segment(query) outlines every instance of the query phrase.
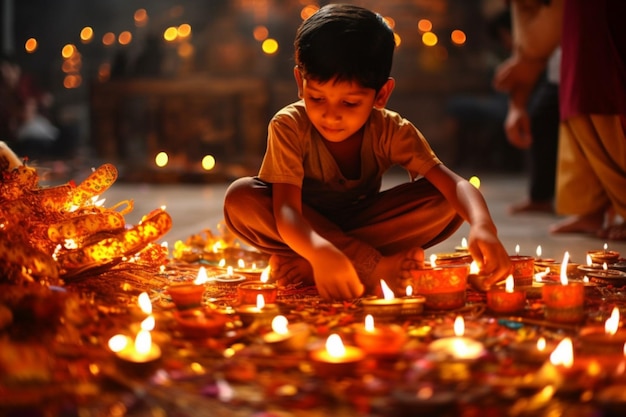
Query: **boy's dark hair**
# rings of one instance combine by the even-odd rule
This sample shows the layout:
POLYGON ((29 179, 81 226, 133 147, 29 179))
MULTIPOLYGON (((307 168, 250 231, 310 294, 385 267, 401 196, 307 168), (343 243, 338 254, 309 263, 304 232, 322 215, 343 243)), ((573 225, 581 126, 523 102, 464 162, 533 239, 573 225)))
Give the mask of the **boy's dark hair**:
POLYGON ((305 77, 323 82, 334 79, 338 81, 355 81, 365 87, 379 90, 388 79, 391 71, 395 41, 393 32, 380 15, 369 10, 357 6, 344 4, 330 4, 321 8, 302 23, 297 32, 294 44, 295 48, 295 62, 305 77))

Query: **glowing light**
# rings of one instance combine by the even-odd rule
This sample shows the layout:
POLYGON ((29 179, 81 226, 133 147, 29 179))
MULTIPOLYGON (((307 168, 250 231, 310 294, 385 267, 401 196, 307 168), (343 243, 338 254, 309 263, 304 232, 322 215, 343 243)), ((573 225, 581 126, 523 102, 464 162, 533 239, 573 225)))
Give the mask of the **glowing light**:
POLYGON ((169 27, 163 32, 163 37, 166 41, 170 42, 174 41, 177 37, 178 35, 178 31, 176 27, 169 27))
POLYGON ((386 300, 391 300, 395 298, 393 291, 390 289, 384 280, 380 280, 381 288, 382 288, 383 298, 386 300))
POLYGON ((268 55, 272 55, 276 53, 278 51, 279 47, 278 43, 275 39, 271 38, 267 38, 269 39, 264 40, 262 44, 262 49, 264 53, 268 55))
POLYGON ((262 272, 260 277, 260 281, 264 283, 268 282, 270 275, 271 271, 271 267, 268 265, 262 272))
POLYGON ((515 249, 515 254, 518 255, 519 255, 520 251, 520 245, 518 244, 516 244, 515 249))
POLYGON ((253 35, 254 39, 260 42, 261 41, 265 40, 269 35, 269 31, 266 26, 260 25, 255 27, 253 31, 253 35))
POLYGON ((135 351, 141 355, 145 355, 149 353, 151 349, 152 340, 150 332, 145 330, 140 330, 135 339, 135 351))
POLYGON ((201 164, 203 169, 207 171, 209 171, 215 168, 216 162, 215 157, 211 155, 207 155, 203 157, 201 164))
POLYGON ((128 339, 125 335, 117 334, 110 338, 108 342, 109 349, 114 352, 119 352, 123 350, 127 345, 128 343, 128 339))
POLYGON ((108 32, 104 34, 102 38, 102 43, 106 46, 110 46, 114 44, 116 39, 116 37, 114 33, 112 32, 108 32))
POLYGON ((192 28, 190 24, 185 23, 180 25, 179 25, 177 29, 177 33, 178 37, 182 38, 186 38, 190 36, 192 31, 192 28))
POLYGON ((182 58, 188 58, 192 56, 194 54, 195 50, 194 46, 187 42, 183 42, 185 43, 182 43, 178 46, 177 51, 178 55, 182 58))
POLYGON ((418 29, 422 32, 428 32, 432 30, 433 26, 431 21, 427 19, 420 19, 418 22, 418 29))
POLYGON ((148 317, 141 322, 140 326, 142 330, 151 331, 155 328, 155 319, 153 315, 149 315, 148 317))
POLYGON ((165 152, 160 152, 156 155, 155 160, 155 162, 158 167, 164 167, 168 164, 169 158, 167 153, 165 152))
POLYGON ((537 341, 536 347, 538 351, 543 352, 546 348, 547 345, 546 340, 544 337, 540 337, 537 341))
POLYGON ((312 15, 320 9, 317 5, 306 5, 301 11, 300 15, 303 21, 304 20, 305 20, 312 16, 312 15))
POLYGON ((406 288, 406 295, 407 297, 411 297, 413 293, 413 289, 412 285, 408 285, 406 288))
POLYGON ((565 251, 563 259, 561 266, 560 277, 560 281, 562 285, 566 285, 568 284, 567 271, 567 267, 569 259, 569 252, 565 251))
POLYGON ((453 43, 458 45, 462 45, 466 42, 467 38, 465 33, 461 30, 453 30, 451 34, 451 39, 453 43))
POLYGON ((386 15, 383 19, 391 29, 394 29, 396 24, 395 20, 391 17, 387 16, 386 15))
POLYGON ((460 337, 464 336, 465 329, 465 325, 464 320, 462 316, 457 316, 454 322, 454 332, 455 336, 460 337))
POLYGON ((288 326, 288 319, 284 316, 280 315, 276 315, 272 320, 271 325, 273 331, 278 334, 285 335, 289 333, 288 326))
POLYGON ((38 47, 38 43, 36 39, 34 38, 29 38, 25 43, 25 51, 29 53, 30 53, 34 52, 37 48, 38 47))
POLYGON ((135 23, 137 27, 145 26, 147 22, 148 18, 147 12, 145 9, 141 8, 141 9, 136 10, 133 16, 135 23))
POLYGON ((142 292, 138 297, 138 305, 141 310, 146 314, 148 315, 152 313, 152 304, 150 300, 149 296, 146 292, 142 292))
POLYGON ((469 273, 472 274, 476 275, 477 274, 480 272, 479 269, 478 264, 473 260, 470 264, 470 269, 469 273))
POLYGON ((66 44, 62 49, 61 53, 62 57, 66 59, 71 57, 75 52, 76 51, 76 47, 72 44, 66 44))
POLYGON ((468 181, 476 188, 479 189, 481 184, 481 183, 480 179, 476 176, 471 176, 468 181))
POLYGON ((261 294, 257 294, 256 303, 256 307, 260 310, 264 308, 265 306, 265 300, 263 295, 261 294))
POLYGON ((620 315, 619 309, 615 306, 612 311, 611 316, 606 320, 605 325, 605 333, 609 335, 614 335, 616 334, 619 327, 620 315))
POLYGON ((536 254, 537 258, 541 259, 542 253, 542 249, 541 245, 538 245, 536 249, 536 254))
POLYGON ((71 75, 67 75, 64 79, 63 84, 64 88, 70 89, 79 87, 82 83, 82 77, 78 75, 72 74, 71 75))
POLYGON ((431 267, 435 267, 436 265, 437 255, 435 254, 431 254, 429 258, 431 267))
POLYGON ((325 346, 328 353, 331 357, 340 358, 346 355, 346 351, 345 347, 341 338, 338 334, 331 334, 327 339, 325 346))
POLYGON ((118 37, 118 43, 121 45, 128 45, 132 40, 132 34, 128 31, 124 31, 120 33, 118 37))
POLYGON ((438 37, 432 32, 425 32, 422 36, 422 41, 424 45, 431 47, 437 45, 438 41, 438 37))
POLYGON ((570 338, 564 338, 557 346, 550 356, 550 362, 554 365, 561 365, 567 368, 571 368, 574 360, 573 355, 573 347, 572 342, 570 338))
POLYGON ((80 38, 83 43, 87 43, 91 41, 93 39, 93 35, 94 33, 92 28, 88 26, 85 26, 80 32, 80 38))
POLYGON ((505 291, 508 293, 512 293, 514 289, 514 279, 512 274, 511 274, 506 278, 505 283, 505 291))
POLYGON ((205 267, 201 266, 198 271, 198 273, 195 280, 194 279, 194 284, 199 285, 206 284, 209 280, 205 267))
POLYGON ((369 332, 373 332, 375 330, 374 319, 372 315, 371 314, 367 314, 364 321, 364 326, 365 330, 369 332))
POLYGON ((400 46, 402 42, 401 36, 396 33, 394 33, 394 42, 396 47, 400 46))

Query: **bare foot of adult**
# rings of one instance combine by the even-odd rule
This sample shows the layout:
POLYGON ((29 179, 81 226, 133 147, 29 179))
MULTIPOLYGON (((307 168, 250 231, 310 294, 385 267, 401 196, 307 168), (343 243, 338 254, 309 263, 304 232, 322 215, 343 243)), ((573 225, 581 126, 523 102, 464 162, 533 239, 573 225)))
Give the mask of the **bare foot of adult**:
POLYGON ((309 262, 301 256, 291 256, 271 255, 269 262, 270 270, 271 268, 270 276, 277 284, 282 286, 290 284, 305 285, 314 285, 314 277, 312 268, 309 262))
POLYGON ((528 200, 522 202, 511 205, 508 210, 510 214, 535 213, 554 213, 552 202, 548 201, 536 201, 528 200))
POLYGON ((572 216, 550 227, 549 231, 554 234, 567 233, 588 233, 595 234, 602 229, 604 222, 604 212, 580 216, 572 216))
POLYGON ((620 224, 615 224, 600 230, 597 234, 598 237, 614 241, 626 241, 626 223, 618 223, 620 224))
POLYGON ((367 286, 368 291, 371 287, 378 288, 380 285, 380 280, 384 280, 387 285, 393 290, 396 295, 404 294, 406 287, 410 284, 412 279, 411 270, 422 268, 424 260, 424 252, 422 248, 414 248, 392 255, 382 257, 376 266, 370 278, 370 282, 367 286))

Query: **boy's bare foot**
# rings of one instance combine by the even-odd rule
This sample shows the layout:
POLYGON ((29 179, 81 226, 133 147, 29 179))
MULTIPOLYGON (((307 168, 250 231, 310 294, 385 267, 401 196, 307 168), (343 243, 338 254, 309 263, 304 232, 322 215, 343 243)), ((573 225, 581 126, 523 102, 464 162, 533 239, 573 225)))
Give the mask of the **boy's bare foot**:
POLYGON ((556 234, 563 233, 588 233, 595 234, 602 229, 604 222, 604 212, 603 212, 579 216, 572 216, 550 227, 549 231, 556 234))
POLYGON ((536 201, 528 200, 518 203, 514 204, 509 207, 509 214, 534 213, 554 213, 552 202, 548 201, 536 201))
POLYGON ((412 281, 411 270, 422 268, 424 260, 424 252, 422 248, 413 248, 396 254, 382 257, 376 266, 369 280, 376 288, 380 286, 380 280, 384 280, 387 285, 392 289, 397 296, 404 295, 406 288, 412 281))
POLYGON ((282 286, 290 284, 305 285, 315 285, 313 271, 309 262, 301 256, 291 256, 271 255, 269 262, 270 270, 271 268, 270 276, 273 281, 282 286))

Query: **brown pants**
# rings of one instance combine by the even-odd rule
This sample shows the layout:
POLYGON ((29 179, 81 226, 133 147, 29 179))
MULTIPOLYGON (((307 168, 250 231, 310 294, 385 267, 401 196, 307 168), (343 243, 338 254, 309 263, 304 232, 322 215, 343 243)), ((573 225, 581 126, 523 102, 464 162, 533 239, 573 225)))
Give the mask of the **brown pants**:
POLYGON ((569 119, 561 123, 560 132, 556 192, 556 209, 559 214, 582 215, 596 213, 612 206, 619 215, 626 219, 626 140, 620 117, 616 115, 581 115, 569 119))
MULTIPOLYGON (((348 210, 342 210, 329 216, 323 216, 311 207, 303 205, 303 213, 315 231, 339 248, 352 262, 362 282, 366 283, 381 256, 393 254, 416 247, 427 248, 444 240, 456 231, 463 221, 441 193, 425 179, 402 184, 379 193, 374 197, 355 204, 348 210)), ((272 186, 255 177, 246 177, 237 180, 230 185, 226 192, 224 206, 224 215, 226 223, 232 232, 245 242, 266 253, 288 256, 296 255, 283 241, 277 230, 272 209, 272 186)))

